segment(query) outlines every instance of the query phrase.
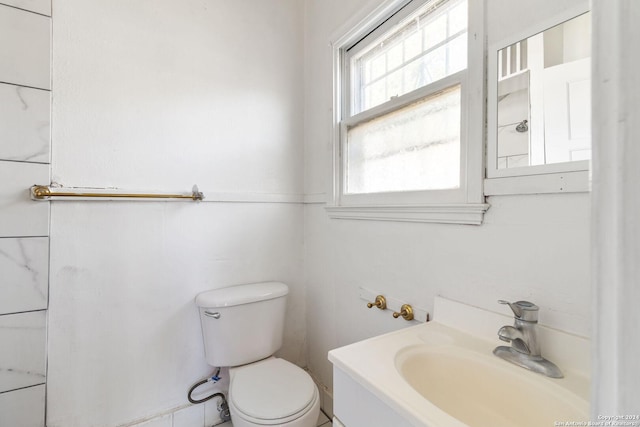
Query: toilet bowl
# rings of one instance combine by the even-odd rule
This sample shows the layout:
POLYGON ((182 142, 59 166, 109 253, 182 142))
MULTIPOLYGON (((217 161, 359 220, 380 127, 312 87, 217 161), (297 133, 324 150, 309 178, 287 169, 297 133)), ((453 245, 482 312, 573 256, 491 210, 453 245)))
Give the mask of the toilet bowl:
POLYGON ((201 293, 195 299, 199 308, 207 363, 215 367, 229 367, 230 386, 227 399, 234 427, 278 426, 287 427, 315 427, 320 409, 320 401, 318 389, 308 373, 299 367, 283 359, 272 356, 282 346, 288 286, 278 282, 267 282, 221 288, 201 293))
POLYGON ((318 390, 312 379, 304 370, 282 359, 272 357, 268 359, 239 367, 230 369, 230 384, 228 401, 234 427, 276 426, 297 427, 304 427, 315 426, 320 410, 320 402, 318 390))

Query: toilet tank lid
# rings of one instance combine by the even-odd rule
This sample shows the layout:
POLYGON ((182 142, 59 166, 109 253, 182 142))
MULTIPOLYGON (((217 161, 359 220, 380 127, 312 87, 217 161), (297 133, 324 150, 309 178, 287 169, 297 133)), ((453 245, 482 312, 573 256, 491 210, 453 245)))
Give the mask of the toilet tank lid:
POLYGON ((197 294, 195 302, 200 307, 226 307, 240 305, 272 299, 284 296, 288 294, 288 286, 279 282, 263 282, 259 283, 240 285, 210 290, 197 294))

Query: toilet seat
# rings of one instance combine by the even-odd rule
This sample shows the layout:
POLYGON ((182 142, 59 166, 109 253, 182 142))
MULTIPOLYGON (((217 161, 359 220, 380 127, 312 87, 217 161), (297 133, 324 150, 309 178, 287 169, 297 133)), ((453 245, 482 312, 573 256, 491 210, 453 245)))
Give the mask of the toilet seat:
POLYGON ((235 413, 246 421, 258 425, 279 425, 296 420, 304 415, 318 404, 319 394, 314 382, 306 372, 297 366, 282 359, 270 358, 265 360, 237 368, 231 368, 231 380, 229 392, 229 403, 235 413))

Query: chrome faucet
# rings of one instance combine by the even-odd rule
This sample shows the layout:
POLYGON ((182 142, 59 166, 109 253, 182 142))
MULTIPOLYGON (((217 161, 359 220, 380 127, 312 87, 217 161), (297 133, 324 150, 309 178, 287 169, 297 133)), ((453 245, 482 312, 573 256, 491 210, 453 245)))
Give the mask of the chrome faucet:
POLYGON ((497 356, 517 365, 541 374, 554 378, 562 378, 563 374, 556 365, 542 357, 539 346, 536 327, 538 320, 538 315, 539 307, 532 303, 527 301, 519 301, 512 303, 499 299, 498 303, 509 305, 514 314, 514 326, 502 326, 498 332, 498 336, 502 341, 511 342, 511 347, 503 346, 496 347, 493 352, 497 356))

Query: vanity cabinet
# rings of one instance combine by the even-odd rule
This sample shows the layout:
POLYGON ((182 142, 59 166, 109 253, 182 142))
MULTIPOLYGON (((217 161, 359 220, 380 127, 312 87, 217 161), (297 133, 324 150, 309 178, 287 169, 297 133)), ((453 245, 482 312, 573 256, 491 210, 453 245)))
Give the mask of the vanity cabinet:
POLYGON ((412 425, 397 412, 377 397, 345 372, 339 368, 334 366, 333 372, 334 384, 334 416, 346 427, 364 427, 379 426, 412 427, 412 425))

